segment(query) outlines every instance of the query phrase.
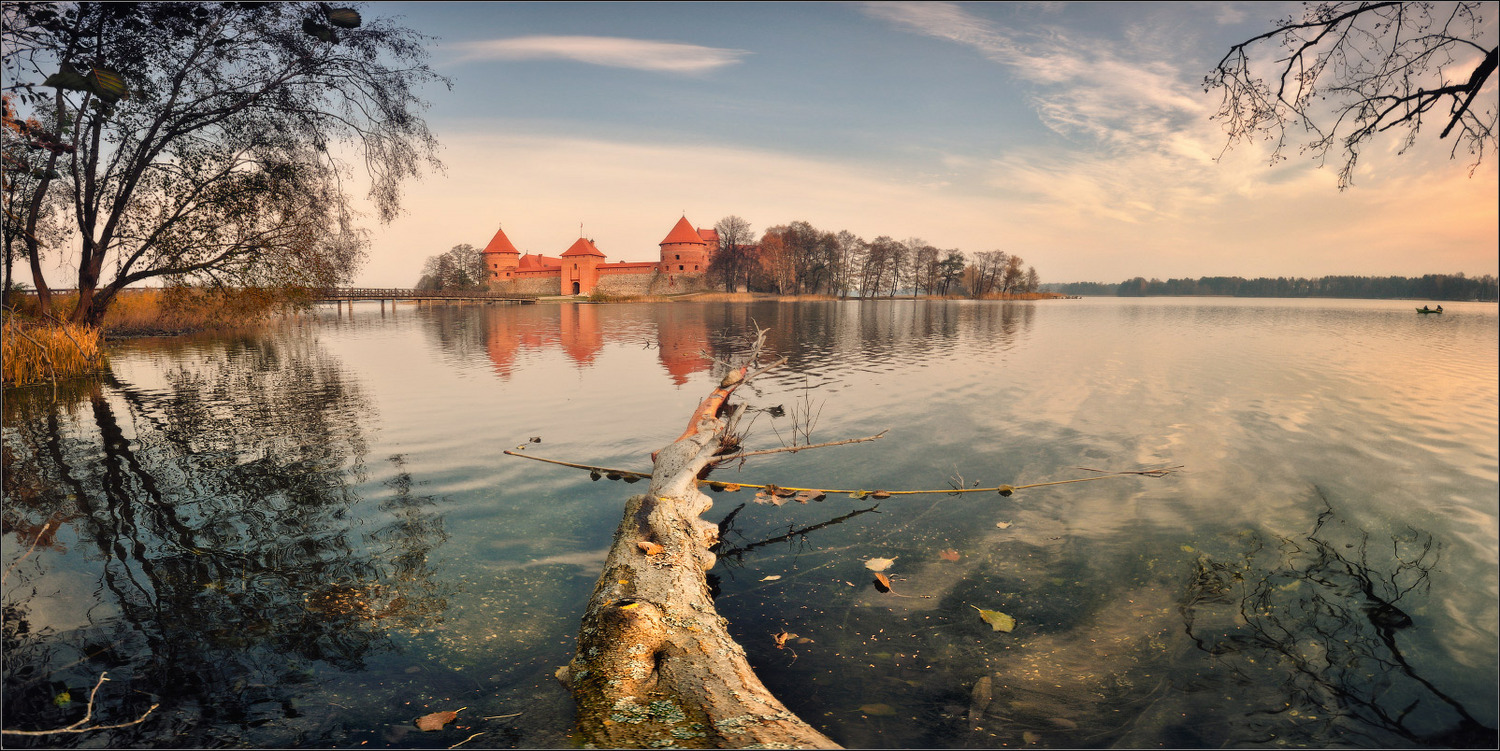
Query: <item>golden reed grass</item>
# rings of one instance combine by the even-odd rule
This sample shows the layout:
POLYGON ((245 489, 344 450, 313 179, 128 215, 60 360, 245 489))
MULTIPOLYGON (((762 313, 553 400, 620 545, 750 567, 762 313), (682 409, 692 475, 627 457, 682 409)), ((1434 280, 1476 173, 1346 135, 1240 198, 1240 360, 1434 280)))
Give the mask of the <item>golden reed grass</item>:
POLYGON ((29 320, 5 310, 3 314, 3 340, 0 345, 4 386, 23 386, 96 373, 106 366, 102 346, 102 331, 94 327, 64 322, 29 320))

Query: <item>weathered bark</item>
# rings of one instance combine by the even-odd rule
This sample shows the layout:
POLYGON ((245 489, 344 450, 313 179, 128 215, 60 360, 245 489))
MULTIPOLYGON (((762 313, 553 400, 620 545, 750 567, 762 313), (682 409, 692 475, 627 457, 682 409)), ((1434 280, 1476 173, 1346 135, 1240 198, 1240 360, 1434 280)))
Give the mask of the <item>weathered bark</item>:
POLYGON ((717 559, 708 548, 718 540, 718 526, 699 517, 713 504, 698 488, 696 480, 728 443, 745 405, 726 405, 735 387, 754 375, 746 367, 732 372, 698 408, 685 435, 656 454, 650 492, 630 499, 582 621, 575 658, 557 674, 575 695, 579 728, 590 743, 603 747, 756 747, 839 748, 834 742, 788 711, 761 683, 713 605, 705 575, 717 559))

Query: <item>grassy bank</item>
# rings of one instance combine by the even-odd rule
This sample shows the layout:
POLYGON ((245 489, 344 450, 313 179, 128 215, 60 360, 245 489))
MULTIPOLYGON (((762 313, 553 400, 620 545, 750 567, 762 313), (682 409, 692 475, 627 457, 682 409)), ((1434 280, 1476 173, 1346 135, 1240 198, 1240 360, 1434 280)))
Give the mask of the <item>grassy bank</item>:
MULTIPOLYGON (((111 303, 100 325, 107 338, 151 336, 170 336, 207 331, 230 331, 260 325, 290 301, 287 295, 262 289, 212 289, 184 287, 126 289, 120 292, 111 303)), ((78 296, 76 292, 51 295, 52 306, 56 316, 66 318, 77 306, 78 296)), ((12 311, 26 318, 35 318, 38 313, 35 294, 17 295, 12 311)))
POLYGON ((20 386, 96 373, 106 368, 102 345, 106 338, 183 335, 188 333, 234 331, 260 325, 290 302, 286 295, 258 289, 223 290, 177 287, 124 290, 113 300, 99 328, 62 322, 77 306, 77 292, 52 295, 51 301, 56 317, 39 317, 35 295, 15 295, 13 307, 4 311, 3 378, 4 386, 20 386))

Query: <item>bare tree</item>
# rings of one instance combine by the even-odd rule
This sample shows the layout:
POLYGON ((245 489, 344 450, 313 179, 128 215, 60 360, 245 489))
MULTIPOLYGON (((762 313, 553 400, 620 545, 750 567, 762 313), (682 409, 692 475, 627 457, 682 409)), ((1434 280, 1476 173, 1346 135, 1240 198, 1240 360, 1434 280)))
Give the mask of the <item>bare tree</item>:
POLYGON ((975 253, 974 263, 965 270, 965 284, 971 297, 981 298, 997 290, 1001 283, 1003 272, 1010 257, 1004 251, 994 250, 975 253))
POLYGON ((120 289, 143 280, 204 281, 263 286, 324 285, 346 280, 363 257, 364 236, 356 227, 346 185, 351 172, 340 146, 362 160, 371 182, 370 198, 383 222, 398 215, 401 183, 436 163, 436 141, 421 118, 420 87, 442 80, 425 65, 424 37, 384 20, 366 24, 357 11, 321 3, 81 3, 7 3, 2 11, 5 88, 22 119, 39 112, 58 127, 38 136, 49 155, 27 209, 27 232, 20 237, 31 257, 39 253, 32 218, 52 186, 67 197, 69 218, 79 238, 75 321, 96 323, 120 289))
POLYGON ((753 260, 754 236, 749 222, 735 215, 723 217, 714 227, 718 235, 719 243, 710 266, 710 273, 722 279, 726 292, 736 292, 739 285, 748 283, 747 277, 753 260))
POLYGON ((1299 128, 1309 140, 1299 148, 1324 164, 1331 150, 1340 154, 1339 189, 1348 188, 1364 144, 1382 132, 1393 131, 1401 136, 1401 152, 1414 145, 1424 117, 1436 109, 1443 126, 1439 139, 1456 133, 1449 155, 1456 158, 1461 148, 1472 157, 1471 172, 1495 146, 1497 113, 1494 86, 1479 98, 1497 65, 1495 24, 1486 22, 1481 12, 1495 5, 1465 2, 1436 4, 1419 2, 1334 2, 1311 5, 1301 17, 1290 16, 1277 22, 1275 28, 1231 47, 1205 81, 1205 90, 1221 89, 1224 95, 1217 115, 1228 136, 1226 149, 1242 141, 1274 140, 1273 164, 1284 159, 1284 150, 1299 128), (1266 42, 1278 43, 1284 54, 1271 61, 1256 61, 1251 54, 1266 42))
POLYGON ((1011 255, 1006 259, 1001 273, 999 285, 1002 293, 1009 294, 1021 291, 1025 275, 1023 268, 1024 261, 1020 256, 1011 255))
POLYGON ((847 230, 841 230, 834 238, 833 264, 829 291, 845 298, 850 290, 855 287, 856 272, 865 244, 863 240, 847 230))
POLYGON ((939 295, 948 295, 953 283, 961 278, 967 263, 965 254, 957 249, 946 250, 946 255, 939 265, 939 295))
POLYGON ((424 264, 422 276, 417 285, 417 289, 430 290, 472 290, 485 288, 487 281, 487 275, 482 253, 471 244, 461 244, 440 255, 429 257, 424 264))

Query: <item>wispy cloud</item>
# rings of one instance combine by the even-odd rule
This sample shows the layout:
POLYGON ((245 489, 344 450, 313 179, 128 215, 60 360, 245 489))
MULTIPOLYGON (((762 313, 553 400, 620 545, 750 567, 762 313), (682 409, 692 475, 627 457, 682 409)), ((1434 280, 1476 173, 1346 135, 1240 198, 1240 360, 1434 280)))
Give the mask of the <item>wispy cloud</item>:
POLYGON ((1013 151, 995 159, 996 176, 990 181, 1057 207, 1131 224, 1147 223, 1204 209, 1205 196, 1223 195, 1215 183, 1225 175, 1213 169, 1212 159, 1222 145, 1222 135, 1208 117, 1213 112, 1197 87, 1196 78, 1176 63, 1171 31, 1142 26, 1124 29, 1118 38, 1087 37, 1061 27, 1030 23, 1023 29, 1007 27, 949 3, 869 3, 864 12, 899 29, 961 44, 1003 67, 1014 78, 1030 85, 1029 103, 1041 123, 1066 139, 1067 144, 1013 151), (1146 202, 1134 196, 1152 195, 1146 202))
POLYGON ((716 48, 684 43, 626 38, 587 36, 529 36, 512 38, 458 43, 450 47, 460 53, 459 61, 490 60, 566 60, 604 66, 673 73, 702 73, 735 64, 751 53, 744 50, 716 48))

